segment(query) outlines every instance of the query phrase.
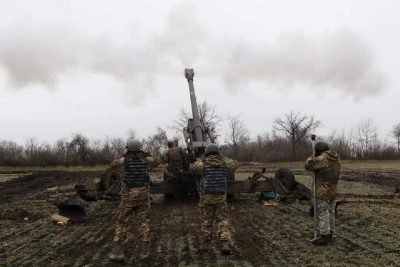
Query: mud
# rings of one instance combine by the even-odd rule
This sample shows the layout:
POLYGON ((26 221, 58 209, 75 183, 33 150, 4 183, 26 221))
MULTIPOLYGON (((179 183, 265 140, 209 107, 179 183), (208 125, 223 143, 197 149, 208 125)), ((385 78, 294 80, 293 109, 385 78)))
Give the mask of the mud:
POLYGON ((382 185, 395 188, 400 188, 400 176, 398 172, 399 171, 389 170, 387 171, 361 171, 363 172, 357 171, 345 171, 342 176, 341 179, 347 181, 361 182, 382 185))
MULTIPOLYGON (((334 244, 322 248, 311 246, 307 241, 313 235, 312 222, 308 215, 309 203, 303 201, 271 207, 259 205, 256 201, 258 196, 254 194, 236 196, 229 204, 229 215, 231 219, 233 232, 232 255, 224 256, 220 254, 218 242, 214 242, 212 251, 208 253, 200 253, 197 249, 199 245, 199 228, 197 202, 196 197, 173 199, 166 199, 161 195, 153 195, 151 221, 152 231, 150 244, 143 244, 137 240, 133 222, 131 236, 126 244, 127 262, 123 264, 110 263, 107 256, 112 246, 111 242, 115 224, 117 201, 100 200, 92 203, 89 209, 89 218, 86 222, 59 227, 50 221, 49 216, 57 210, 54 204, 56 199, 73 193, 73 185, 77 180, 86 177, 97 177, 99 173, 72 173, 53 172, 35 174, 0 183, 0 214, 7 214, 0 217, 0 266, 400 266, 400 249, 398 219, 400 215, 400 210, 397 206, 366 203, 349 203, 341 206, 337 221, 337 228, 334 244), (56 192, 46 189, 59 186, 56 192)), ((386 188, 389 194, 392 189, 392 184, 388 183, 386 188)), ((368 183, 369 179, 362 178, 361 182, 368 183)), ((372 192, 364 192, 367 197, 372 192)), ((391 201, 398 201, 396 196, 391 201)), ((358 192, 354 197, 360 197, 358 192)), ((394 173, 397 178, 399 173, 394 173)))
POLYGON ((101 174, 101 172, 36 172, 31 175, 24 176, 1 183, 0 184, 0 203, 5 202, 11 201, 16 198, 30 194, 34 194, 42 191, 48 188, 70 184, 83 180, 87 177, 99 177, 101 174))

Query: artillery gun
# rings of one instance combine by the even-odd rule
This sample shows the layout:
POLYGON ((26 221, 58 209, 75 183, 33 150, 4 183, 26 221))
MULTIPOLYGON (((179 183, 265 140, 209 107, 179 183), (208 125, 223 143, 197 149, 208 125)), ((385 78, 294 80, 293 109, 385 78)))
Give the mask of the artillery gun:
POLYGON ((198 182, 188 170, 189 164, 192 163, 203 154, 207 145, 214 143, 215 139, 212 131, 210 128, 206 127, 204 122, 200 117, 193 81, 194 79, 194 69, 185 69, 184 73, 188 83, 192 114, 192 118, 188 118, 187 127, 182 129, 183 136, 186 143, 186 149, 187 153, 181 156, 181 161, 182 163, 180 169, 172 175, 164 172, 164 178, 162 182, 153 182, 151 188, 151 192, 163 194, 168 197, 175 195, 197 194, 197 184, 198 182))
MULTIPOLYGON (((64 214, 69 216, 74 215, 74 210, 78 219, 82 219, 87 216, 85 210, 86 206, 83 200, 94 201, 98 199, 115 199, 119 192, 120 188, 122 173, 122 169, 116 170, 109 168, 98 181, 88 181, 84 184, 77 184, 75 187, 78 195, 69 200, 65 201, 59 205, 60 215, 64 214)), ((192 118, 188 119, 187 127, 183 128, 183 134, 186 144, 187 153, 182 160, 186 163, 192 163, 201 157, 204 152, 207 145, 215 142, 215 138, 212 129, 206 127, 204 122, 200 117, 193 81, 194 79, 194 69, 185 69, 185 76, 188 82, 192 113, 192 118)), ((198 180, 188 170, 189 164, 183 164, 182 168, 179 170, 179 174, 171 179, 164 179, 161 181, 154 181, 151 183, 150 190, 152 194, 163 194, 167 196, 197 194, 198 180)), ((254 175, 247 180, 239 181, 235 180, 235 176, 233 171, 228 171, 227 184, 228 185, 227 194, 232 195, 240 193, 251 193, 260 192, 273 189, 272 179, 262 175, 254 175), (261 181, 260 178, 266 178, 261 181)))
MULTIPOLYGON (((203 154, 207 145, 215 142, 215 138, 212 129, 208 128, 200 117, 194 86, 194 69, 185 69, 184 73, 189 85, 189 89, 192 114, 192 118, 188 119, 187 127, 183 128, 183 134, 186 144, 187 155, 183 161, 190 163, 192 163, 201 157, 203 154)), ((151 186, 151 193, 165 194, 166 196, 181 194, 197 194, 198 180, 188 171, 188 167, 186 164, 182 169, 179 175, 170 180, 165 179, 161 182, 153 182, 151 186)), ((271 181, 268 180, 260 181, 261 176, 256 179, 252 179, 241 181, 235 181, 234 172, 229 170, 227 174, 228 186, 227 194, 232 195, 238 193, 250 193, 259 192, 272 189, 271 181)))
POLYGON ((185 76, 188 82, 189 86, 190 98, 193 118, 189 119, 188 122, 187 127, 183 129, 183 135, 186 143, 189 156, 192 162, 199 156, 204 153, 205 147, 211 143, 214 143, 215 140, 212 129, 206 127, 204 123, 200 117, 193 83, 194 75, 194 69, 185 69, 185 76))

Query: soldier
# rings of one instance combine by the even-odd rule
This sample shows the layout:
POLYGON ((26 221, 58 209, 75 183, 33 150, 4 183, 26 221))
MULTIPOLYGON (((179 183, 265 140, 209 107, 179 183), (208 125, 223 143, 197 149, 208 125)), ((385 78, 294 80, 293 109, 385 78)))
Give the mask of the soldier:
POLYGON ((164 157, 164 161, 168 163, 168 167, 165 171, 165 176, 167 181, 168 180, 175 179, 181 177, 181 172, 184 168, 185 166, 185 158, 186 153, 185 152, 182 148, 175 146, 176 145, 174 141, 168 141, 167 146, 168 144, 168 150, 165 154, 164 157))
POLYGON ((229 227, 229 222, 227 212, 227 205, 226 201, 227 189, 227 169, 236 169, 238 166, 238 162, 230 159, 226 160, 220 152, 218 146, 214 144, 211 144, 206 147, 205 153, 203 158, 191 164, 190 168, 190 172, 200 178, 199 191, 200 197, 199 206, 201 215, 201 243, 200 250, 205 251, 209 250, 211 245, 212 230, 213 222, 217 222, 219 239, 221 243, 221 252, 224 254, 230 254, 229 242, 231 238, 229 227))
POLYGON ((325 245, 331 242, 335 226, 335 199, 337 192, 337 187, 340 176, 341 165, 339 155, 334 151, 330 149, 327 143, 323 142, 317 142, 315 146, 315 158, 312 156, 307 159, 305 163, 305 169, 311 171, 315 171, 316 195, 316 201, 319 223, 319 236, 309 242, 315 245, 325 245))
POLYGON ((125 260, 125 256, 122 243, 125 241, 128 225, 134 222, 137 226, 141 242, 149 242, 149 234, 150 230, 149 226, 150 208, 149 188, 150 180, 148 173, 148 163, 153 163, 154 161, 150 154, 143 151, 141 142, 137 140, 128 140, 125 152, 123 156, 113 161, 111 165, 114 167, 120 165, 124 165, 122 181, 121 199, 118 211, 117 225, 113 239, 114 243, 114 248, 109 257, 112 261, 116 261, 121 262, 125 260), (132 218, 134 213, 136 218, 132 218))

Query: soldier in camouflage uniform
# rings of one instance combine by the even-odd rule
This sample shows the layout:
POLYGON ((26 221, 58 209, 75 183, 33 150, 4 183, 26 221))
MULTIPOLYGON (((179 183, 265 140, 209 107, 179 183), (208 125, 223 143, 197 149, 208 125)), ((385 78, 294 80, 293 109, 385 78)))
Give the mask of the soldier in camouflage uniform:
POLYGON ((234 170, 239 166, 238 162, 224 157, 220 152, 218 146, 214 144, 207 145, 207 147, 203 158, 195 162, 190 165, 190 172, 200 179, 199 190, 200 198, 199 205, 201 216, 201 243, 200 250, 205 251, 210 249, 211 243, 213 223, 216 222, 218 229, 218 233, 221 244, 221 252, 224 254, 230 254, 229 240, 231 239, 230 228, 227 212, 226 194, 227 188, 227 169, 234 170))
POLYGON ((149 236, 150 230, 149 226, 150 208, 150 189, 149 191, 150 179, 148 173, 148 164, 154 163, 154 159, 147 153, 143 151, 141 142, 137 140, 130 140, 127 144, 126 152, 122 157, 118 158, 111 163, 112 167, 123 166, 123 171, 121 195, 121 199, 118 211, 117 225, 113 239, 114 243, 114 247, 113 252, 108 256, 111 260, 121 262, 125 260, 125 257, 122 244, 126 238, 128 226, 131 224, 135 224, 138 228, 140 240, 144 242, 149 242, 149 236))
POLYGON ((319 236, 311 241, 312 244, 317 245, 326 245, 332 241, 332 237, 335 227, 335 199, 337 192, 337 187, 340 176, 341 165, 339 155, 334 151, 329 149, 328 143, 323 142, 317 142, 315 146, 315 151, 316 157, 310 156, 305 163, 305 169, 311 171, 315 172, 317 212, 319 221, 319 236))
POLYGON ((181 173, 185 166, 186 153, 182 148, 175 146, 175 142, 173 141, 169 141, 167 145, 168 145, 168 149, 164 156, 164 162, 165 162, 169 163, 164 173, 165 180, 175 180, 181 178, 181 173))

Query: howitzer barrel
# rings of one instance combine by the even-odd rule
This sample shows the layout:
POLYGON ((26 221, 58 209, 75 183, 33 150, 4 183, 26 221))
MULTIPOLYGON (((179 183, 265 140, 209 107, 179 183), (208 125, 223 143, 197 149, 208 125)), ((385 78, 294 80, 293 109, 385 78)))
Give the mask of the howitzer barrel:
POLYGON ((194 70, 192 69, 185 69, 185 76, 188 81, 190 94, 191 105, 192 109, 193 123, 193 129, 190 130, 194 130, 194 140, 192 141, 201 141, 199 142, 205 141, 203 137, 202 125, 201 125, 198 107, 193 83, 194 74, 194 70))

